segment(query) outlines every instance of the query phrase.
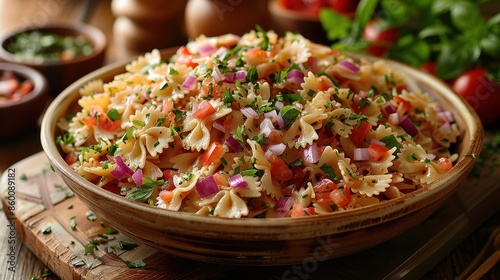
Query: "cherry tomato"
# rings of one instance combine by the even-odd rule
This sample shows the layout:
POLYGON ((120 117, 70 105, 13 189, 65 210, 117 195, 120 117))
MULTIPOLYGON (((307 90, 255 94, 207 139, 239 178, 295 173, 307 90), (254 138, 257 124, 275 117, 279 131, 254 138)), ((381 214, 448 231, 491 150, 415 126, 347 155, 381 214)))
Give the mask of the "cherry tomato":
POLYGON ((354 14, 358 5, 360 1, 358 0, 329 0, 328 2, 328 6, 335 11, 342 14, 354 14))
POLYGON ((492 81, 488 78, 486 69, 477 67, 479 68, 473 68, 468 70, 456 78, 452 83, 452 89, 467 101, 476 112, 484 125, 490 125, 500 118, 500 112, 499 108, 500 100, 500 83, 492 81))
POLYGON ((377 56, 381 56, 385 55, 388 50, 392 45, 398 41, 399 37, 399 32, 397 28, 386 28, 382 26, 379 20, 374 19, 367 23, 363 31, 363 37, 369 44, 366 49, 368 51, 377 56))
POLYGON ((425 72, 434 76, 436 76, 437 71, 436 70, 436 63, 431 61, 423 64, 418 68, 424 72, 425 72))

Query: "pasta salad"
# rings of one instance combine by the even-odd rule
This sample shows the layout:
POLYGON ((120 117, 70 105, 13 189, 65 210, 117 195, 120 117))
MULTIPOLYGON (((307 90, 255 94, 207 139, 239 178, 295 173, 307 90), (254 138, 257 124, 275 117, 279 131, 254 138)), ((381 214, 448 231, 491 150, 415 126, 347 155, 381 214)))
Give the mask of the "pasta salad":
POLYGON ((451 113, 442 109, 430 95, 410 87, 402 73, 392 70, 382 61, 355 60, 326 46, 313 43, 299 34, 288 33, 280 38, 276 33, 258 28, 240 36, 229 34, 216 37, 201 36, 181 47, 165 62, 157 49, 139 57, 127 65, 124 72, 108 82, 94 80, 81 87, 78 112, 59 121, 62 132, 56 141, 75 171, 96 186, 133 200, 169 210, 195 213, 199 215, 235 218, 293 217, 319 215, 361 207, 396 198, 429 184, 452 167, 457 155, 452 152, 461 133, 451 113))

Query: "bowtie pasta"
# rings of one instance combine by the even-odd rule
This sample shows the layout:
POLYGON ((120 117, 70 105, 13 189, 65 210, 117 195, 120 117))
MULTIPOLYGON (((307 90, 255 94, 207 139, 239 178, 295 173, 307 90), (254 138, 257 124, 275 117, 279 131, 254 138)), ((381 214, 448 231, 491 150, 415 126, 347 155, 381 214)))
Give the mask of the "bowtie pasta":
POLYGON ((60 121, 59 126, 63 131, 57 140, 69 163, 76 172, 99 187, 131 199, 169 210, 191 212, 200 215, 234 218, 293 217, 324 214, 366 206, 402 196, 430 183, 452 167, 457 155, 451 153, 460 133, 452 114, 444 110, 427 94, 409 86, 400 72, 391 70, 383 61, 355 60, 325 46, 313 43, 298 34, 287 33, 283 38, 273 32, 256 29, 240 37, 231 34, 215 37, 202 36, 181 47, 166 61, 162 60, 159 50, 154 50, 126 65, 126 71, 107 82, 97 80, 90 82, 80 89, 79 112, 60 121))

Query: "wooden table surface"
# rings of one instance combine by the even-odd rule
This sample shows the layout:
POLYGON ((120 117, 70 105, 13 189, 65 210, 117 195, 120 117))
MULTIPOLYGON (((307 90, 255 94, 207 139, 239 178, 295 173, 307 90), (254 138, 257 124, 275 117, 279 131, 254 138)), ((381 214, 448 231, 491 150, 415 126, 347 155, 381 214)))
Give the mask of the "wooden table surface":
MULTIPOLYGON (((0 0, 0 33, 21 26, 29 24, 41 25, 50 20, 78 21, 81 17, 86 4, 91 1, 61 0, 49 0, 45 1, 31 0, 14 1, 10 0, 0 0)), ((430 268, 424 279, 455 279, 456 273, 463 270, 479 251, 493 228, 500 224, 500 215, 497 213, 492 216, 467 238, 434 268, 430 268)), ((0 139, 0 174, 13 164, 42 150, 39 139, 39 131, 35 129, 14 139, 0 139)), ((131 54, 114 42, 112 34, 114 18, 111 11, 111 0, 97 0, 88 20, 89 23, 99 28, 107 35, 109 46, 107 52, 107 63, 127 57, 131 54)), ((29 279, 33 276, 41 276, 48 265, 43 263, 17 238, 16 243, 20 246, 16 246, 16 272, 14 277, 8 279, 29 279)), ((2 271, 6 271, 8 267, 8 257, 5 253, 8 249, 8 222, 4 214, 0 213, 0 279, 7 279, 2 277, 2 271)), ((54 274, 43 279, 59 279, 54 274)), ((493 277, 499 277, 499 273, 489 275, 493 277)))

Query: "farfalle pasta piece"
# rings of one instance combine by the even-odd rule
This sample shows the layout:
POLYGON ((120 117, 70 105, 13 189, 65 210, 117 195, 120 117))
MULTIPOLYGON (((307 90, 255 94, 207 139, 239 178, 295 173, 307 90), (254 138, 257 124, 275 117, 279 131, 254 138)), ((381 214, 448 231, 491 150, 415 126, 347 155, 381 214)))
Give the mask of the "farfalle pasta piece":
POLYGON ((98 93, 100 93, 104 91, 103 85, 104 83, 102 79, 96 79, 86 83, 79 91, 80 95, 85 96, 92 95, 98 93))

